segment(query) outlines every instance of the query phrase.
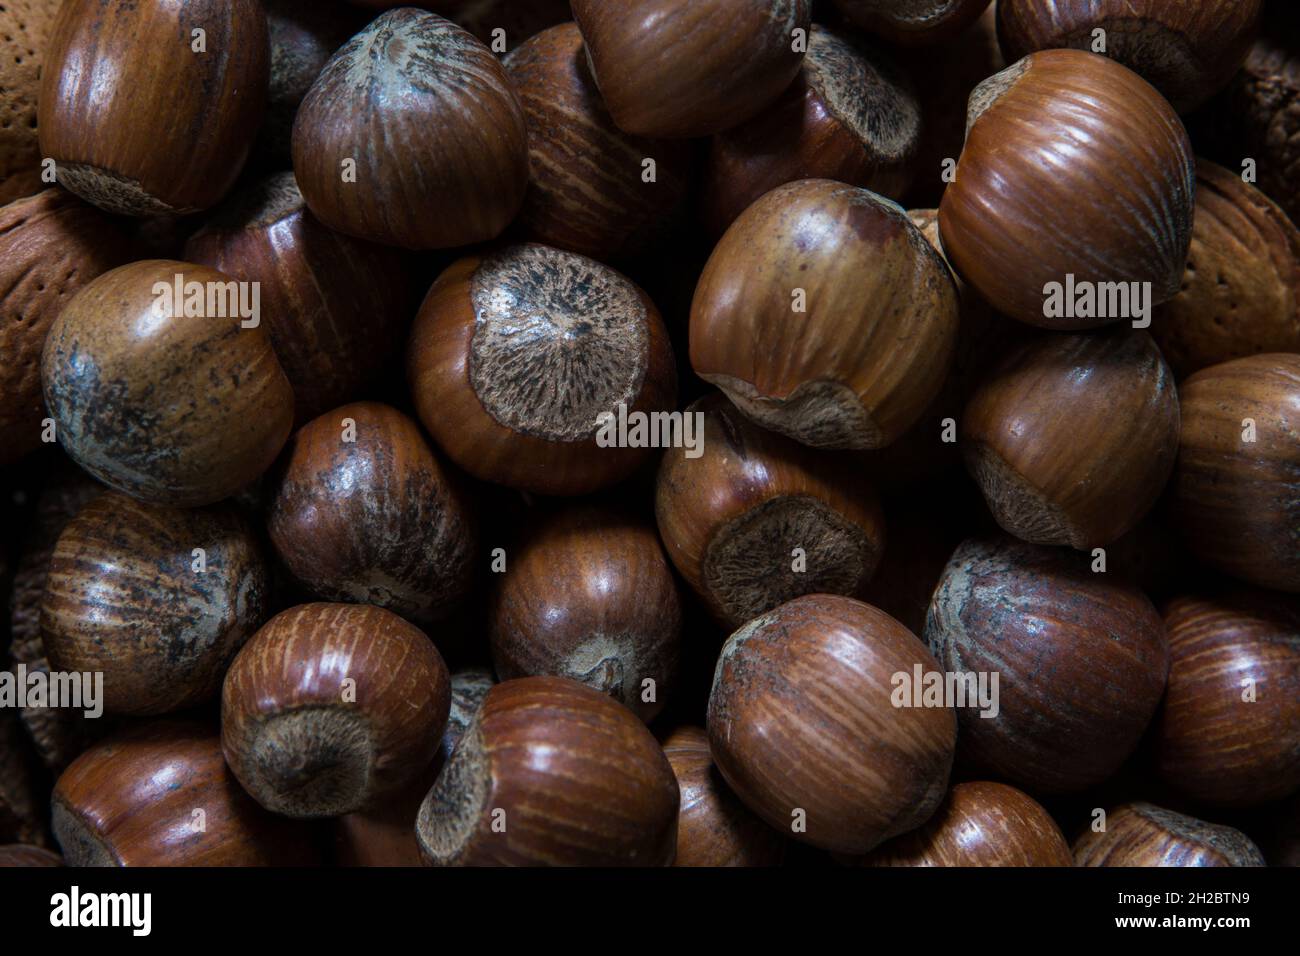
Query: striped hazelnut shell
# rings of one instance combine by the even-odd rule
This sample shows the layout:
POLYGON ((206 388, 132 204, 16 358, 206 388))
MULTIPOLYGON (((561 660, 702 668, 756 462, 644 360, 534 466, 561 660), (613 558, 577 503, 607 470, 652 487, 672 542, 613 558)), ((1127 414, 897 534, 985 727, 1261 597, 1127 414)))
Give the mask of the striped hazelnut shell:
POLYGON ((1144 802, 1120 804, 1106 814, 1104 831, 1088 829, 1073 845, 1075 866, 1096 867, 1240 867, 1265 866, 1265 860, 1257 846, 1241 831, 1209 822, 1144 802))

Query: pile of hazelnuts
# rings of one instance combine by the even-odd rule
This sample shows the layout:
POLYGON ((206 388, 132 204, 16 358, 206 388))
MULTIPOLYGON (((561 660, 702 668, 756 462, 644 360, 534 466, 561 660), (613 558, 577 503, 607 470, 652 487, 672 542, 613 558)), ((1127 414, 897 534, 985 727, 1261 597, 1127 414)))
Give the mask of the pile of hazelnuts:
POLYGON ((1251 0, 738 0, 16 0, 0 6, 0 562, 10 599, 0 651, 0 865, 501 865, 1240 866, 1300 863, 1300 231, 1300 27, 1290 3, 1251 0))

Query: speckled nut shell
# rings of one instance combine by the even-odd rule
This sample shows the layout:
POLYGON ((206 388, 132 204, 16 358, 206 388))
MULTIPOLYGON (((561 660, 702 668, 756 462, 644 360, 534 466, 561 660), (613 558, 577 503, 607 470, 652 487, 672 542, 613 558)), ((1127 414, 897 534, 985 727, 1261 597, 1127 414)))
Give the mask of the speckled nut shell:
POLYGON ((977 19, 988 5, 991 0, 834 0, 835 4, 850 21, 862 28, 878 34, 896 44, 911 45, 930 44, 955 37, 977 19))
POLYGON ((777 97, 795 77, 803 57, 802 46, 796 51, 794 31, 810 29, 811 0, 639 0, 634 11, 606 0, 571 0, 573 15, 581 29, 590 66, 602 96, 619 127, 636 135, 681 138, 706 136, 745 121, 777 97))
POLYGON ((727 231, 711 255, 694 293, 690 324, 690 361, 696 373, 722 390, 743 413, 763 426, 819 448, 877 448, 889 444, 913 424, 938 392, 950 365, 959 317, 958 294, 948 267, 899 206, 869 191, 826 180, 803 180, 774 189, 749 207, 727 231))
POLYGON ((151 1, 109 4, 98 0, 65 0, 46 52, 39 103, 39 129, 41 154, 56 161, 58 183, 107 211, 136 216, 189 213, 213 206, 232 186, 245 162, 264 109, 268 76, 269 46, 265 14, 258 0, 187 0, 183 3, 151 1), (205 52, 196 52, 194 30, 201 30, 205 52))
POLYGON ((605 695, 564 677, 529 677, 493 686, 422 806, 417 822, 417 835, 425 861, 435 866, 664 866, 672 863, 675 849, 679 793, 673 771, 658 742, 632 712, 605 695))
POLYGON ((216 728, 197 723, 168 720, 139 724, 87 750, 60 776, 53 793, 53 829, 68 866, 302 866, 320 863, 313 830, 298 822, 275 817, 263 810, 242 790, 224 761, 216 728))
POLYGON ((390 793, 423 772, 434 759, 450 707, 450 677, 440 654, 422 631, 388 611, 371 606, 316 603, 298 606, 275 616, 248 642, 228 670, 222 694, 222 747, 227 763, 242 785, 265 809, 292 817, 336 816, 358 810, 381 794, 390 793))
POLYGON ((89 503, 64 527, 51 556, 41 607, 41 632, 53 671, 103 672, 103 706, 108 713, 146 715, 180 710, 214 699, 229 661, 265 618, 270 602, 270 574, 251 527, 232 505, 183 510, 145 504, 110 490, 89 503))
POLYGON ((259 281, 264 319, 277 356, 294 391, 296 423, 300 424, 338 405, 356 398, 396 356, 417 302, 416 290, 407 272, 408 258, 404 252, 358 240, 326 228, 308 212, 292 173, 286 171, 264 179, 187 240, 184 259, 219 270, 240 281, 259 281))
POLYGON ((1243 181, 1241 175, 1202 159, 1197 162, 1196 212, 1190 251, 1181 292, 1156 310, 1151 331, 1178 378, 1217 363, 1264 352, 1300 352, 1300 231, 1279 207, 1254 186, 1243 181))
POLYGON ((960 760, 1041 794, 1077 791, 1100 783, 1111 776, 1134 749, 1155 712, 1165 688, 1169 657, 1162 619, 1147 597, 1116 574, 1092 572, 1087 555, 1000 538, 966 540, 953 554, 934 593, 926 621, 925 638, 944 672, 998 674, 998 713, 985 717, 978 706, 958 708, 960 760))
POLYGON ((1192 375, 1181 387, 1182 426, 1178 459, 1170 484, 1169 496, 1175 523, 1189 549, 1203 563, 1261 587, 1300 594, 1300 354, 1268 353, 1211 366, 1192 375))
POLYGON ((312 420, 294 435, 274 476, 267 511, 268 532, 277 553, 295 578, 315 594, 329 600, 372 604, 418 620, 446 615, 469 591, 476 543, 472 515, 461 487, 434 453, 415 422, 394 408, 373 401, 343 406, 312 420))
POLYGON ((809 33, 808 50, 798 77, 777 100, 744 124, 714 136, 710 142, 708 175, 701 191, 704 221, 713 235, 721 235, 743 210, 772 188, 800 179, 829 179, 867 188, 898 200, 911 181, 922 128, 921 109, 912 84, 885 47, 814 25, 809 33))
POLYGON ((205 291, 228 290, 229 277, 209 268, 165 260, 145 260, 115 269, 87 285, 64 307, 53 324, 44 348, 42 375, 44 397, 64 449, 84 469, 106 483, 144 500, 181 507, 207 504, 229 496, 248 484, 270 465, 290 432, 293 410, 293 392, 274 353, 265 325, 243 329, 241 317, 186 316, 178 303, 173 317, 161 316, 155 284, 203 283, 205 291))
POLYGON ((1229 81, 1248 54, 1259 20, 1264 0, 1198 0, 1194 2, 1169 2, 1165 0, 1002 0, 997 4, 999 37, 1008 62, 1038 50, 1063 47, 1101 52, 1139 74, 1161 92, 1180 113, 1190 112, 1229 81), (1105 50, 1096 50, 1095 30, 1104 30, 1105 50))
POLYGON ((1049 50, 1031 54, 980 85, 971 95, 966 142, 955 175, 940 201, 940 225, 944 249, 956 271, 996 308, 1019 321, 1050 328, 1077 329, 1104 324, 1118 317, 1047 317, 1044 312, 1046 287, 1073 275, 1077 282, 1150 282, 1152 305, 1171 299, 1180 288, 1192 229, 1195 184, 1193 155, 1186 130, 1169 104, 1141 77, 1104 56, 1072 50, 1049 50), (1062 209, 1075 210, 1069 225, 1061 224, 1062 209))
POLYGON ((730 636, 719 657, 707 711, 710 749, 721 774, 740 798, 765 821, 797 840, 840 853, 860 854, 923 823, 934 812, 946 792, 957 728, 951 707, 895 707, 893 674, 911 674, 915 665, 934 671, 936 663, 916 636, 882 611, 850 598, 811 594, 789 602, 749 622, 730 636))
POLYGON ((1074 865, 1070 848, 1059 827, 1045 809, 1022 791, 1001 783, 974 781, 955 784, 935 814, 924 825, 880 846, 873 853, 855 862, 859 865, 882 867, 1049 867, 1074 865))
POLYGON ((879 563, 885 544, 885 520, 876 494, 854 465, 831 453, 817 451, 754 425, 723 397, 715 393, 687 407, 685 414, 704 416, 699 457, 688 457, 688 449, 668 448, 661 460, 656 491, 656 515, 665 547, 676 567, 718 621, 732 629, 798 596, 817 592, 860 596, 879 563))
POLYGON ((960 433, 965 461, 1000 527, 1024 540, 1088 550, 1112 543, 1134 527, 1157 500, 1173 468, 1178 446, 1180 416, 1173 376, 1148 332, 1121 327, 1087 334, 1057 335, 1036 339, 1017 349, 976 388, 962 414, 960 433))
POLYGON ((83 285, 124 261, 127 241, 115 225, 97 210, 61 189, 50 189, 0 208, 0 357, 0 465, 14 461, 41 445, 44 410, 40 384, 41 351, 56 314, 83 285))
POLYGON ((649 447, 601 447, 597 443, 599 415, 670 410, 675 406, 676 372, 668 336, 657 309, 642 290, 616 271, 587 258, 537 244, 524 244, 456 262, 437 279, 417 314, 407 355, 408 378, 421 421, 455 463, 478 478, 544 494, 585 494, 626 477, 653 452, 649 447))
POLYGON ((710 753, 707 732, 701 727, 681 726, 668 735, 663 746, 678 782, 681 794, 675 867, 755 867, 780 865, 784 856, 784 840, 780 832, 770 827, 750 811, 729 789, 714 765, 710 753))
POLYGON ((7 0, 0 8, 0 204, 37 193, 47 185, 41 182, 40 155, 37 126, 37 105, 41 70, 50 34, 60 6, 60 0, 7 0))
POLYGON ((647 139, 626 134, 614 124, 589 73, 583 53, 581 34, 574 23, 565 23, 539 33, 511 51, 503 61, 519 94, 527 123, 531 179, 520 219, 528 238, 602 260, 615 261, 645 250, 664 228, 685 195, 691 163, 691 145, 685 142, 647 139), (654 178, 648 182, 645 160, 654 160, 654 178))
POLYGON ((1087 830, 1074 844, 1073 853, 1076 866, 1097 867, 1242 867, 1265 866, 1265 860, 1259 849, 1244 833, 1230 827, 1211 823, 1144 802, 1134 802, 1118 806, 1106 813, 1104 831, 1087 830))
POLYGON ((293 133, 293 168, 309 208, 328 227, 359 238, 414 249, 450 248, 492 239, 506 227, 521 207, 529 175, 524 113, 502 65, 487 48, 465 30, 433 14, 408 8, 384 13, 336 52, 317 78, 298 110, 293 133))

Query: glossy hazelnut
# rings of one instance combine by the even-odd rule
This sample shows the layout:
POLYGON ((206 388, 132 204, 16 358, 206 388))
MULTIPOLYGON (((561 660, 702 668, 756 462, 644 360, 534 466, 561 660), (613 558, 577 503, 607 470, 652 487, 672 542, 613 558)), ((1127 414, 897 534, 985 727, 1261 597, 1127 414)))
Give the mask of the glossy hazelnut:
POLYGON ((37 127, 38 112, 37 107, 41 71, 51 32, 58 13, 59 3, 48 0, 8 0, 0 10, 0 204, 35 194, 43 189, 37 127))
POLYGON ((951 707, 897 707, 893 704, 895 674, 911 675, 915 666, 933 671, 935 662, 918 638, 884 612, 851 598, 811 594, 791 601, 745 624, 728 639, 719 657, 708 707, 708 734, 714 762, 733 791, 766 822, 797 840, 840 853, 860 854, 923 823, 936 810, 947 788, 957 728, 951 707))
POLYGON ((54 832, 68 866, 303 866, 320 862, 313 831, 298 822, 278 819, 262 809, 244 792, 224 762, 216 729, 190 722, 162 721, 137 726, 92 747, 78 758, 56 782, 52 802, 54 832))
POLYGON ((417 314, 407 354, 407 375, 421 421, 456 464, 478 478, 542 494, 583 494, 622 480, 653 452, 644 444, 601 445, 602 435, 615 440, 623 416, 671 410, 675 406, 676 372, 668 335, 657 309, 642 290, 617 271, 584 257, 538 244, 508 246, 486 256, 461 259, 446 270, 433 285, 417 314), (604 412, 614 416, 608 429, 597 422, 604 412))
POLYGON ((1049 50, 1029 55, 978 86, 971 96, 966 141, 952 183, 945 189, 939 212, 943 246, 956 271, 997 309, 1022 322, 1054 329, 1088 328, 1135 315, 1114 315, 1122 307, 1052 309, 1048 287, 1076 283, 1149 283, 1149 305, 1157 305, 1175 296, 1181 285, 1193 222, 1194 164, 1190 141, 1176 113, 1143 78, 1103 56, 1072 50, 1049 50), (1061 222, 1061 209, 1074 210, 1069 223, 1061 222))
POLYGON ((259 282, 262 309, 275 352, 294 391, 296 420, 300 424, 357 396, 396 355, 416 304, 405 253, 348 237, 324 227, 307 210, 292 173, 286 171, 261 180, 186 242, 185 259, 217 270, 241 282, 259 282))
POLYGON ((533 676, 568 677, 613 697, 648 722, 664 708, 676 684, 681 633, 681 612, 676 585, 653 526, 612 509, 582 505, 545 518, 509 550, 506 569, 497 582, 489 611, 489 636, 496 672, 502 680, 533 676))
POLYGON ((395 409, 376 402, 362 402, 340 407, 309 422, 291 438, 283 464, 276 470, 268 506, 268 530, 276 552, 296 579, 313 593, 329 600, 373 604, 417 620, 446 616, 469 591, 476 543, 473 517, 463 490, 428 444, 415 421, 395 409))
POLYGON ((1300 231, 1279 207, 1254 186, 1243 181, 1241 175, 1202 159, 1197 162, 1196 212, 1188 261, 1181 291, 1156 311, 1151 332, 1179 379, 1201 369, 1228 360, 1266 352, 1300 352, 1300 231))
POLYGON ((230 496, 261 474, 273 462, 291 429, 293 394, 263 325, 247 327, 231 305, 240 295, 226 275, 205 267, 167 260, 147 260, 120 267, 97 278, 73 297, 54 320, 44 348, 42 374, 44 397, 62 446, 81 467, 100 480, 143 500, 181 507, 204 505, 230 496), (203 303, 191 290, 204 289, 203 303), (216 300, 217 310, 209 310, 207 299, 216 300))
POLYGON ((631 711, 602 693, 563 677, 528 677, 493 686, 420 809, 416 832, 425 860, 432 865, 607 866, 660 866, 672 864, 675 847, 679 794, 673 771, 657 741, 631 711))
POLYGON ((1104 831, 1087 830, 1075 843, 1073 849, 1075 865, 1091 867, 1189 867, 1264 866, 1264 858, 1254 843, 1243 833, 1230 827, 1214 824, 1143 802, 1122 804, 1106 814, 1104 831))
POLYGON ((795 31, 810 29, 811 0, 639 0, 634 11, 602 0, 571 0, 572 13, 582 33, 592 73, 617 126, 632 134, 671 138, 701 137, 741 123, 773 101, 794 80, 803 58, 803 46, 796 43, 795 31))
POLYGON ((784 840, 781 834, 754 815, 729 789, 714 765, 710 752, 707 732, 698 726, 680 726, 667 737, 663 746, 678 782, 681 795, 675 867, 759 867, 780 865, 784 856, 784 840))
POLYGON ((877 848, 872 854, 855 862, 861 865, 885 867, 1052 867, 1073 865, 1070 848, 1056 823, 1043 807, 1020 790, 997 782, 967 782, 955 784, 935 814, 924 825, 877 848))
POLYGON ((183 4, 157 1, 105 4, 95 0, 70 0, 63 4, 45 58, 39 102, 39 136, 42 156, 55 159, 59 184, 110 212, 137 216, 187 213, 211 207, 230 189, 244 165, 263 114, 268 80, 269 41, 265 14, 258 0, 188 0, 183 4))
POLYGON ((643 250, 664 227, 685 194, 692 159, 689 143, 655 140, 627 135, 614 124, 589 73, 578 27, 568 22, 539 33, 511 51, 503 62, 519 95, 527 123, 530 179, 520 221, 528 238, 602 260, 618 260, 643 250))
POLYGON ((742 412, 761 425, 814 447, 867 449, 886 446, 913 424, 938 392, 950 365, 959 316, 957 291, 945 263, 897 205, 869 191, 826 180, 804 180, 776 188, 751 205, 727 231, 711 255, 695 291, 690 320, 691 363, 697 375, 720 388, 742 412))
POLYGON ((1181 387, 1182 426, 1178 459, 1169 488, 1173 519, 1193 555, 1203 563, 1260 587, 1300 593, 1300 423, 1300 354, 1269 353, 1219 364, 1195 373, 1181 387))
POLYGON ((1179 112, 1189 112, 1225 85, 1244 61, 1253 41, 1264 0, 1204 0, 1194 3, 1172 3, 1158 0, 1004 0, 997 4, 999 35, 1006 58, 1011 62, 1038 50, 1063 47, 1102 53, 1139 74, 1163 94, 1179 112), (1104 31, 1104 49, 1097 49, 1097 30, 1104 31))
POLYGON ((921 133, 921 110, 911 83, 885 48, 814 25, 810 31, 806 56, 796 80, 771 104, 751 120, 714 136, 710 143, 708 172, 702 194, 704 220, 711 234, 718 237, 753 202, 777 186, 800 179, 828 179, 866 188, 891 198, 899 199, 910 182, 921 133))
POLYGON ((97 210, 61 189, 50 189, 0 208, 0 319, 0 425, 0 464, 8 464, 41 446, 44 411, 40 380, 40 358, 45 339, 57 313, 82 286, 124 261, 125 238, 114 224, 97 210))
POLYGON ((1169 666, 1169 653, 1161 617, 1146 596, 1116 575, 1091 571, 1089 556, 1007 539, 966 540, 953 555, 934 592, 924 634, 943 673, 986 675, 989 689, 996 674, 996 707, 983 707, 973 702, 958 708, 959 756, 963 763, 1004 778, 1035 793, 1049 794, 1081 790, 1107 780, 1134 750, 1161 700, 1169 666))
POLYGON ((965 461, 1001 528, 1024 540, 1088 550, 1112 543, 1136 525, 1156 501, 1173 468, 1178 446, 1179 406, 1173 376, 1148 332, 1121 327, 1087 334, 1055 335, 1035 339, 1014 352, 975 389, 962 416, 960 431, 965 461))
POLYGON ((222 693, 222 747, 227 763, 244 788, 267 810, 293 817, 336 816, 357 810, 379 795, 392 792, 420 774, 434 758, 450 707, 449 673, 439 653, 423 632, 390 612, 372 606, 317 603, 299 606, 278 614, 253 637, 229 667, 222 693))
POLYGON ((37 846, 15 844, 0 846, 0 868, 9 867, 59 867, 63 865, 62 858, 56 854, 37 846))
POLYGON ((452 675, 450 685, 451 700, 449 717, 434 762, 422 773, 396 792, 382 795, 361 811, 340 817, 337 822, 336 841, 339 865, 372 867, 421 866, 423 862, 415 832, 415 822, 424 799, 494 682, 491 672, 481 668, 468 668, 452 675))
POLYGON ((1300 601, 1268 593, 1245 590, 1212 597, 1181 597, 1171 601, 1164 613, 1171 652, 1170 674, 1163 708, 1155 729, 1156 764, 1163 779, 1181 793, 1205 804, 1244 806, 1278 800, 1300 790, 1300 601))
POLYGON ((980 17, 990 0, 833 0, 841 12, 857 26, 883 36, 891 42, 908 46, 935 43, 955 36, 980 17))
POLYGON ((41 633, 53 671, 103 672, 103 706, 108 713, 146 715, 182 710, 213 699, 236 652, 265 619, 270 603, 270 574, 252 529, 236 509, 228 505, 188 510, 146 504, 109 490, 90 502, 63 528, 51 557, 41 608, 41 633))
POLYGON ((661 460, 655 499, 659 530, 670 558, 716 619, 731 629, 800 595, 818 593, 860 596, 878 565, 885 543, 885 524, 878 498, 852 463, 830 453, 814 450, 752 424, 723 397, 715 393, 689 406, 685 414, 704 417, 698 456, 688 448, 668 448, 661 460))
POLYGON ((485 46, 461 28, 433 14, 405 7, 381 15, 335 53, 316 79, 299 108, 293 129, 293 168, 309 209, 327 227, 369 241, 415 249, 449 248, 493 239, 507 226, 521 206, 529 174, 524 114, 503 67, 485 46))

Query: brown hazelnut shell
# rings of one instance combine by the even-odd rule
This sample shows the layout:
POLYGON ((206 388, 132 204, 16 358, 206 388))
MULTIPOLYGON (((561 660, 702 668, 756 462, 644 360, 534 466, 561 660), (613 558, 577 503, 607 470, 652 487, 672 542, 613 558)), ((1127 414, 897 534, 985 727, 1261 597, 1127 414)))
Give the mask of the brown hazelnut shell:
POLYGON ((63 528, 51 556, 41 607, 41 633, 52 671, 103 672, 103 706, 107 713, 147 715, 177 711, 212 700, 235 653, 264 620, 270 605, 270 573, 252 528, 233 506, 222 505, 201 509, 178 509, 146 504, 110 490, 91 501, 63 528), (204 549, 204 571, 195 571, 193 549, 204 549))
POLYGON ((691 365, 699 376, 720 388, 744 413, 759 424, 815 447, 864 449, 886 446, 914 423, 940 389, 951 362, 959 316, 958 294, 948 267, 899 206, 869 191, 827 180, 803 180, 774 189, 749 207, 731 226, 712 253, 695 290, 690 321, 691 365), (806 313, 795 312, 797 289, 805 292, 806 313))
POLYGON ((1097 867, 1186 867, 1265 866, 1264 857, 1252 841, 1243 833, 1230 827, 1214 824, 1144 802, 1122 804, 1107 813, 1104 832, 1087 831, 1074 843, 1073 852, 1076 866, 1097 867))
POLYGON ((223 286, 232 280, 211 268, 165 260, 146 260, 117 268, 95 279, 67 303, 54 321, 44 348, 42 374, 45 403, 56 422, 59 441, 71 457, 93 476, 136 497, 162 504, 184 507, 208 504, 234 494, 262 473, 274 460, 290 431, 294 396, 263 325, 244 329, 238 317, 157 316, 154 283, 219 283, 223 286))
POLYGON ((485 46, 463 29, 431 13, 405 7, 382 14, 336 52, 318 76, 296 113, 292 144, 294 171, 309 208, 328 228, 369 241, 415 249, 451 248, 493 239, 512 221, 523 200, 529 172, 524 114, 504 68, 485 46), (355 178, 350 182, 343 164, 349 159, 355 162, 355 178))
POLYGON ((263 114, 268 80, 269 45, 265 13, 258 0, 188 0, 184 3, 102 3, 97 0, 68 0, 62 6, 45 57, 38 111, 41 154, 56 161, 58 183, 107 211, 135 216, 187 213, 211 207, 232 187, 244 164, 263 114), (193 50, 193 30, 203 30, 206 53, 193 50))
POLYGON ((794 50, 794 31, 810 29, 811 0, 640 0, 634 13, 606 0, 571 0, 572 13, 581 30, 592 72, 604 100, 619 127, 632 134, 665 138, 703 137, 746 120, 776 98, 794 79, 804 54, 794 50))
POLYGON ((262 807, 292 817, 336 816, 360 809, 379 795, 396 790, 423 772, 434 759, 450 708, 450 678, 440 654, 422 631, 390 612, 372 606, 316 603, 294 607, 275 616, 253 637, 229 667, 222 693, 222 749, 233 774, 262 807))
POLYGON ((595 866, 665 866, 671 864, 675 849, 679 793, 673 771, 658 742, 632 712, 607 696, 565 677, 529 677, 497 684, 490 691, 421 808, 416 831, 425 860, 432 865, 595 866))
POLYGON ((936 663, 918 638, 884 612, 849 597, 810 595, 792 600, 744 625, 729 637, 719 657, 708 709, 708 733, 714 762, 733 791, 766 822, 799 841, 840 853, 861 854, 925 821, 939 805, 947 788, 957 729, 951 708, 895 708, 891 702, 891 676, 919 665, 933 671, 936 663))
POLYGON ((859 27, 881 35, 892 43, 908 46, 931 44, 952 38, 980 17, 991 0, 887 0, 834 0, 835 4, 848 19, 859 27))
POLYGON ((59 867, 63 866, 62 858, 56 854, 37 846, 18 844, 0 846, 0 868, 9 867, 59 867))
POLYGON ((1138 75, 1103 56, 1072 50, 1047 50, 1029 55, 978 86, 971 96, 966 140, 953 182, 945 190, 939 211, 944 249, 955 270, 997 309, 1025 323, 1055 329, 1087 328, 1113 321, 1115 317, 1046 317, 1045 288, 1072 275, 1082 282, 1150 282, 1152 306, 1172 298, 1180 288, 1192 229, 1195 186, 1192 146, 1180 119, 1164 99, 1138 75), (1076 211, 1067 226, 1060 221, 1063 208, 1076 211))
POLYGON ((817 592, 860 596, 878 565, 885 543, 885 522, 878 498, 851 463, 828 452, 817 451, 754 425, 723 397, 715 393, 687 407, 686 414, 703 415, 702 455, 688 459, 685 449, 668 449, 661 459, 655 499, 659 530, 670 558, 716 619, 731 629, 798 596, 817 592), (803 548, 806 567, 796 572, 794 551, 803 548))

